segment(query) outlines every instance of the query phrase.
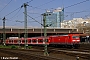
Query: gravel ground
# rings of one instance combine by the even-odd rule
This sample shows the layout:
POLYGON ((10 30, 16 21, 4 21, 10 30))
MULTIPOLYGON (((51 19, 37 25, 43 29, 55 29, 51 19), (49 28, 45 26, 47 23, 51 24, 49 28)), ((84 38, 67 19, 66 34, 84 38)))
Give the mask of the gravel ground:
MULTIPOLYGON (((0 59, 3 60, 2 57, 9 57, 9 58, 12 57, 12 58, 14 57, 22 60, 42 60, 42 59, 37 59, 38 58, 30 57, 30 56, 25 57, 21 55, 18 55, 18 54, 11 54, 11 53, 9 54, 9 53, 2 52, 0 51, 0 59), (32 58, 32 59, 31 59, 32 58)), ((76 60, 76 57, 65 55, 63 53, 57 54, 56 53, 49 53, 49 56, 51 56, 51 57, 56 57, 62 59, 62 60, 76 60)), ((31 51, 30 52, 28 51, 29 53, 33 53, 33 54, 40 54, 40 55, 44 55, 43 52, 31 52, 31 51)), ((79 60, 86 60, 86 59, 81 59, 81 58, 79 60)), ((12 59, 12 60, 15 60, 15 59, 12 59)), ((11 59, 10 59, 11 60, 11 59)), ((17 59, 16 59, 17 60, 17 59)))
MULTIPOLYGON (((19 54, 7 53, 7 52, 2 52, 2 51, 0 51, 0 60, 3 60, 4 57, 4 60, 5 60, 5 58, 16 58, 16 59, 10 59, 10 60, 18 60, 19 59, 19 60, 42 60, 42 59, 35 58, 30 56, 25 56, 25 57, 23 55, 19 55, 19 54), (17 58, 19 58, 17 59, 17 58)), ((52 53, 52 52, 49 53, 49 56, 51 56, 51 57, 56 57, 62 59, 62 60, 77 60, 75 55, 75 57, 71 55, 70 57, 69 55, 66 55, 63 53, 60 52, 58 54, 55 52, 52 53)), ((36 52, 36 51, 28 51, 28 53, 33 53, 33 54, 40 54, 40 55, 44 55, 44 53, 43 52, 36 52)), ((84 46, 85 48, 90 48, 90 44, 88 45, 87 44, 83 44, 81 45, 81 49, 83 49, 82 47, 84 46)), ((82 58, 79 58, 79 60, 90 60, 90 59, 82 59, 82 58)), ((9 59, 6 59, 6 60, 9 60, 9 59)))

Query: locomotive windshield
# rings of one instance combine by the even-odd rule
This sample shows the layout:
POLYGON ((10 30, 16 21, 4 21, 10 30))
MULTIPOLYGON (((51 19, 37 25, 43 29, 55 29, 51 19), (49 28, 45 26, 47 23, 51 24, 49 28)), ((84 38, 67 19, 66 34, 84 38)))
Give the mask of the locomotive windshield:
POLYGON ((72 38, 77 39, 80 37, 78 36, 72 36, 72 38))

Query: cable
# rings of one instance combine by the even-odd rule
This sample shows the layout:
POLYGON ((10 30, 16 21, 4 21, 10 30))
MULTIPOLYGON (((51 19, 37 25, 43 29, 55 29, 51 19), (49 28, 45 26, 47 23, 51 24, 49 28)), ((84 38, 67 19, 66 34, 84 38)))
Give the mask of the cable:
POLYGON ((67 8, 80 4, 86 2, 90 0, 86 0, 81 2, 68 6, 63 9, 67 8))
POLYGON ((46 9, 38 8, 39 7, 47 4, 53 2, 51 1, 55 1, 53 0, 50 1, 45 3, 36 7, 30 6, 29 7, 35 8, 43 10, 47 10, 46 9))
POLYGON ((29 3, 33 1, 33 0, 28 1, 30 2, 25 2, 28 3, 29 3))
POLYGON ((41 25, 43 25, 43 24, 39 22, 35 19, 28 15, 26 16, 28 16, 36 22, 37 22, 41 25))
MULTIPOLYGON (((19 9, 22 10, 20 8, 22 7, 20 7, 11 12, 6 15, 5 16, 5 17, 9 15, 19 9)), ((7 19, 5 20, 11 21, 13 20, 7 19)), ((19 11, 12 17, 13 18, 16 14, 17 16, 17 14, 19 11)))
POLYGON ((83 17, 88 17, 90 14, 90 13, 86 15, 83 17))
POLYGON ((12 0, 10 0, 10 1, 0 12, 5 9, 6 6, 9 5, 12 0))
MULTIPOLYGON (((36 16, 38 17, 34 17, 37 18, 42 17, 40 16, 36 16)), ((37 21, 33 21, 31 22, 35 22, 37 21)), ((27 21, 30 22, 32 21, 27 21)))
POLYGON ((14 18, 20 11, 21 9, 20 7, 20 10, 12 17, 10 19, 14 18))
POLYGON ((20 8, 22 7, 20 7, 16 9, 4 16, 7 16, 14 12, 20 8))
MULTIPOLYGON (((9 13, 6 15, 4 16, 7 16, 14 12, 20 8, 24 7, 23 6, 22 4, 22 6, 9 13)), ((29 2, 34 1, 32 0, 26 3, 31 3, 29 2)), ((17 14, 19 12, 18 10, 17 14)))
MULTIPOLYGON (((18 8, 11 12, 4 16, 8 16, 9 15, 20 8, 24 7, 22 6, 18 8)), ((26 3, 31 3, 29 2, 34 1, 32 0, 26 3)), ((12 0, 9 2, 10 3, 12 0)))
MULTIPOLYGON (((44 25, 35 19, 28 15, 26 16, 28 16, 34 20, 36 22, 43 26, 44 25)), ((58 22, 53 22, 55 21, 51 22, 51 24, 45 26, 48 27, 52 25, 57 23, 58 22)))
POLYGON ((28 6, 33 8, 36 9, 34 8, 38 9, 45 10, 47 9, 37 8, 39 7, 28 6))
POLYGON ((20 11, 22 7, 20 7, 16 9, 4 16, 7 16, 19 9, 20 9, 14 16, 9 19, 7 19, 5 20, 11 21, 13 20, 9 20, 15 17, 15 15, 17 15, 19 11, 20 11))
POLYGON ((16 23, 11 26, 16 26, 18 24, 16 23))
POLYGON ((86 11, 90 9, 89 7, 89 9, 81 10, 83 11, 73 12, 65 12, 68 13, 81 13, 86 12, 90 12, 90 11, 86 11))
MULTIPOLYGON (((44 4, 40 5, 37 7, 29 6, 30 7, 34 8, 35 10, 35 8, 43 10, 47 10, 46 9, 38 8, 40 6, 42 6, 46 4, 50 3, 55 0, 52 0, 44 4)), ((39 21, 38 23, 40 24, 39 21)), ((36 18, 37 18, 37 17, 36 16, 36 18)), ((37 22, 37 21, 36 20, 36 22, 37 22)), ((41 25, 42 25, 42 24, 41 23, 41 25)))
MULTIPOLYGON (((90 0, 86 0, 81 2, 68 6, 63 9, 67 8, 80 4, 86 2, 90 0)), ((78 13, 87 12, 83 10, 84 11, 74 12, 71 13, 78 13)))
POLYGON ((40 14, 40 13, 28 12, 26 13, 33 14, 40 14))
POLYGON ((41 5, 37 6, 38 7, 45 5, 52 2, 53 1, 55 0, 51 0, 51 1, 45 3, 41 5))

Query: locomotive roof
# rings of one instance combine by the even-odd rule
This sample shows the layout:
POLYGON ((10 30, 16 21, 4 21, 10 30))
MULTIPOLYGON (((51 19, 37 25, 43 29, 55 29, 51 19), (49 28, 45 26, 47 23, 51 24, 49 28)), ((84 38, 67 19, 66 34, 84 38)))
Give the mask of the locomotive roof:
POLYGON ((52 37, 61 36, 70 36, 68 35, 52 35, 52 37))

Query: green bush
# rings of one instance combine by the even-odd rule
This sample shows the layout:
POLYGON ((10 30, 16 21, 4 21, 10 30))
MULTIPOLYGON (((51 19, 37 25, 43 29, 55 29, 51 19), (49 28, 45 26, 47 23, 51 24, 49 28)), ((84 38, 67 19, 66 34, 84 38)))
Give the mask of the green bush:
POLYGON ((17 46, 13 45, 12 44, 11 49, 17 49, 17 46))
POLYGON ((31 47, 33 46, 28 46, 29 49, 33 48, 31 47))

